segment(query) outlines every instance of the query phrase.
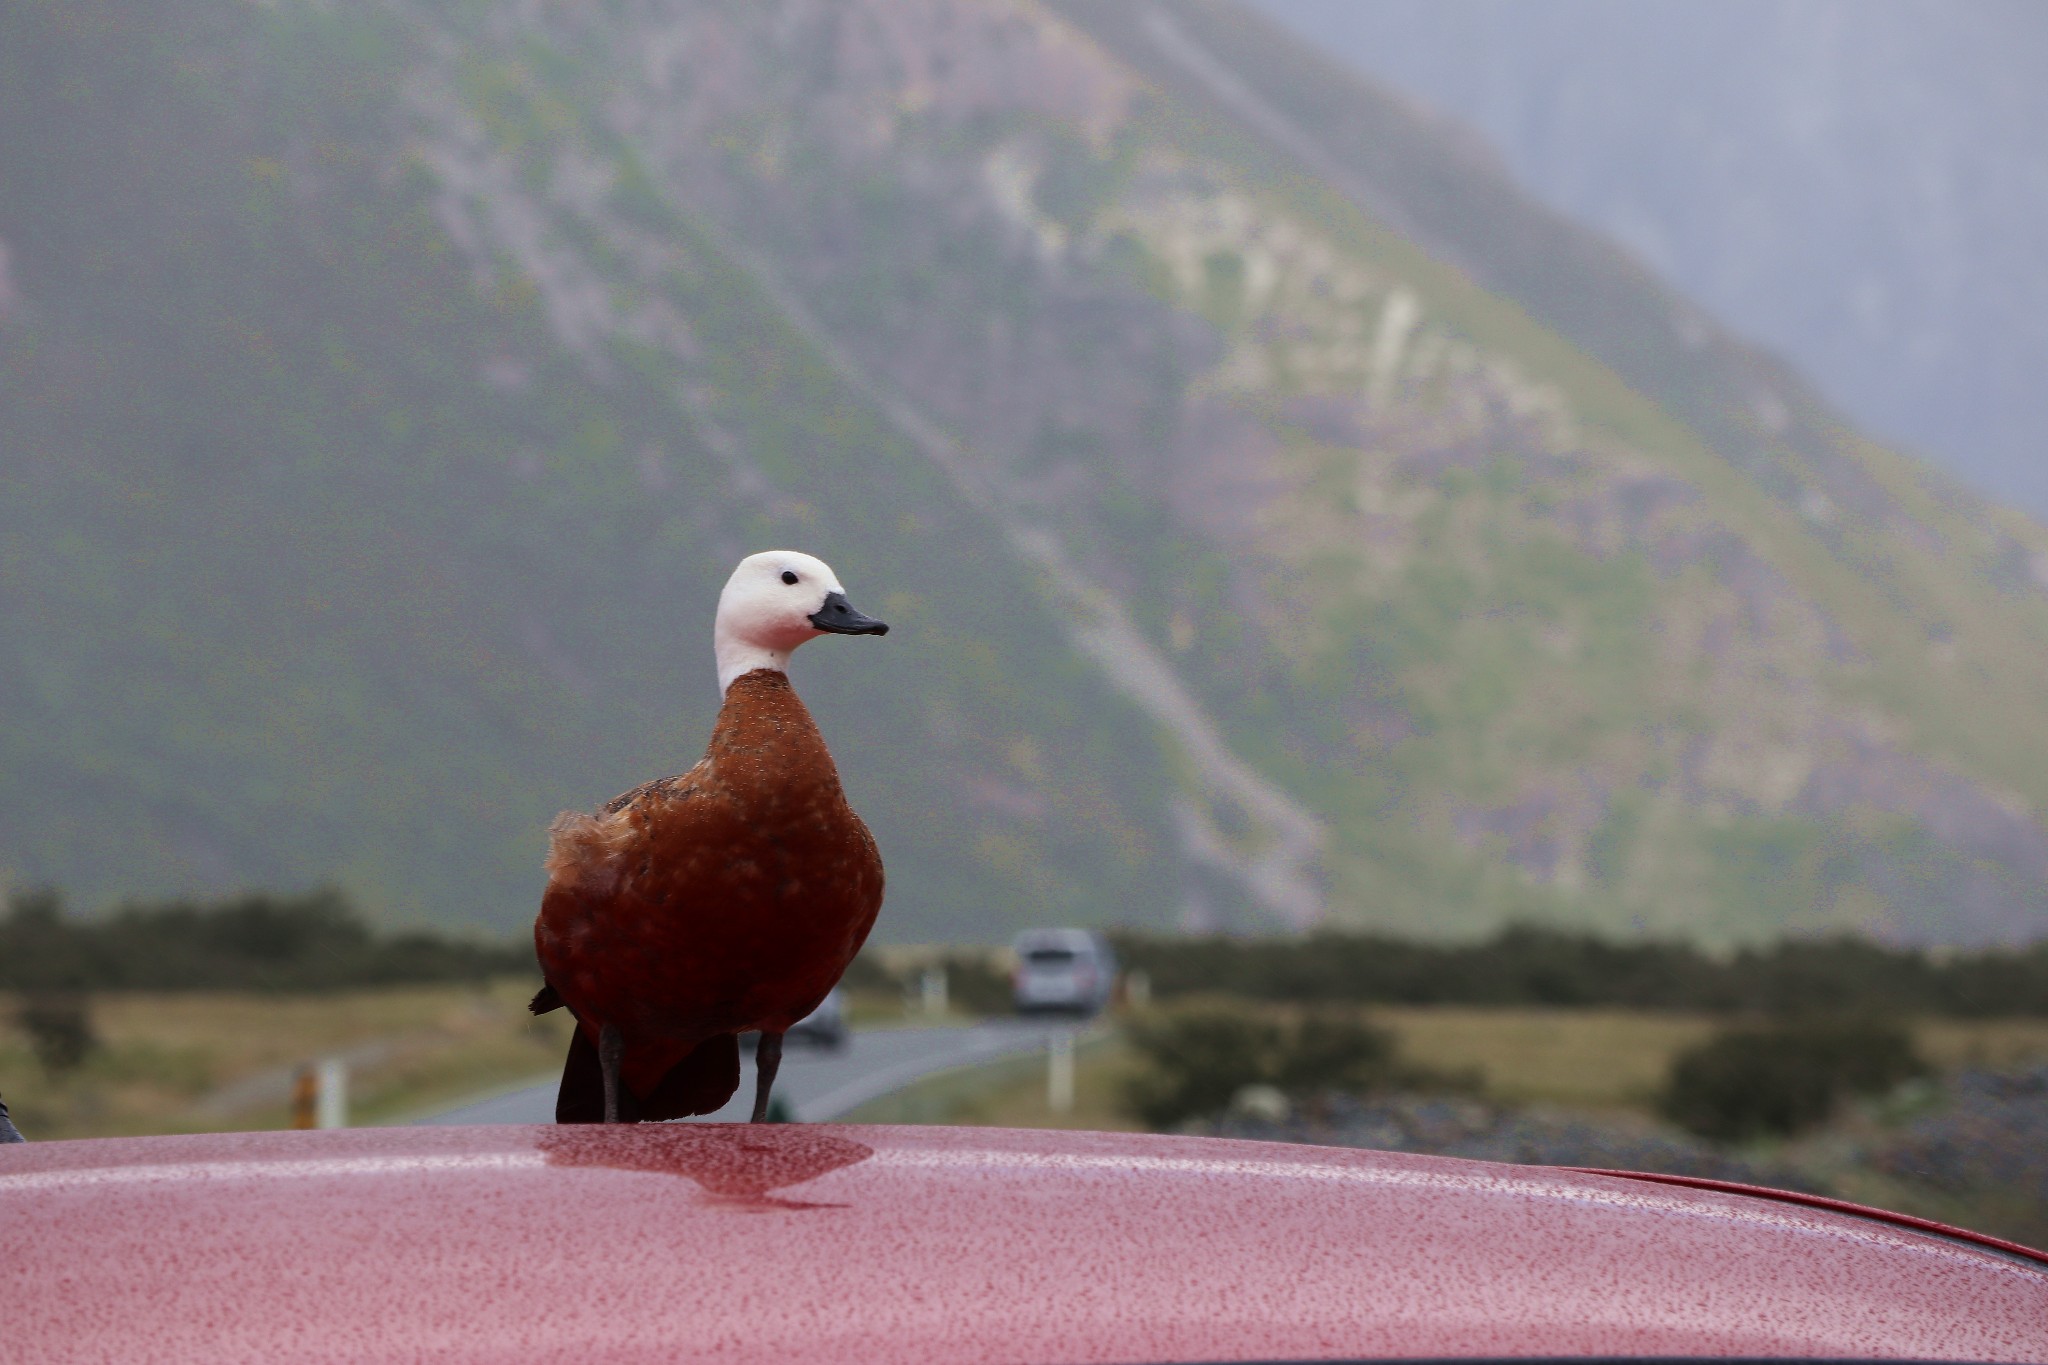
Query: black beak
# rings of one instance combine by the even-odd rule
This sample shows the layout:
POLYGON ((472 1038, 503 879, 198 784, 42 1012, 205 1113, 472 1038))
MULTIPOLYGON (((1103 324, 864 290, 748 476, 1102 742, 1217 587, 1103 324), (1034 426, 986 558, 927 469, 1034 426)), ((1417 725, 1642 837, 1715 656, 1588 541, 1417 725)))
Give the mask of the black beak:
POLYGON ((867 616, 854 609, 842 592, 830 592, 826 597, 821 609, 807 618, 813 626, 823 632, 853 635, 887 635, 889 628, 886 623, 867 616))

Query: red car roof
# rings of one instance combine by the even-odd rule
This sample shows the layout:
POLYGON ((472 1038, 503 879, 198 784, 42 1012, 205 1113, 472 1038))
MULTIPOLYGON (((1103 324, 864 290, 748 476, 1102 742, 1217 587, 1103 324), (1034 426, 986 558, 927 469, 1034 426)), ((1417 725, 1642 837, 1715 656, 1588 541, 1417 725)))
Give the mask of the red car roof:
POLYGON ((1835 1209, 1595 1174, 1364 1151, 1184 1138, 967 1129, 670 1124, 629 1127, 402 1129, 57 1142, 0 1148, 0 1358, 29 1361, 1118 1361, 1628 1355, 2048 1360, 2048 1268, 2025 1256, 1835 1209))

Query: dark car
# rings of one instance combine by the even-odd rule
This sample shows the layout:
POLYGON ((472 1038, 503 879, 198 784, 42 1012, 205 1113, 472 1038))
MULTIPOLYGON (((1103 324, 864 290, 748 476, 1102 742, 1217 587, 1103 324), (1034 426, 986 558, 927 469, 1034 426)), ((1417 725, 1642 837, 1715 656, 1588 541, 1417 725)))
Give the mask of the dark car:
POLYGON ((816 1009, 788 1029, 785 1035, 786 1041, 827 1050, 836 1050, 845 1046, 851 1036, 845 1017, 844 995, 840 988, 834 987, 816 1009))

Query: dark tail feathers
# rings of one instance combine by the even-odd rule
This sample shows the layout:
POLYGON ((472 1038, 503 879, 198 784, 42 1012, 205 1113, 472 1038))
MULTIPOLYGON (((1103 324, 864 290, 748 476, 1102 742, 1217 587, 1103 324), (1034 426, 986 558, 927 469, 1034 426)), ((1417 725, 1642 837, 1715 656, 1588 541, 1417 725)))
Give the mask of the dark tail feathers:
MULTIPOLYGON (((739 1088, 740 1070, 737 1034, 719 1034, 705 1040, 667 1072, 651 1094, 640 1098, 627 1089, 620 1097, 620 1117, 625 1122, 658 1121, 714 1112, 725 1104, 739 1088)), ((602 1073, 595 1045, 579 1027, 572 1038, 557 1099, 556 1123, 602 1123, 604 1111, 602 1073)), ((551 998, 550 1010, 561 1003, 548 986, 534 999, 534 1011, 541 1014, 543 997, 551 998)))

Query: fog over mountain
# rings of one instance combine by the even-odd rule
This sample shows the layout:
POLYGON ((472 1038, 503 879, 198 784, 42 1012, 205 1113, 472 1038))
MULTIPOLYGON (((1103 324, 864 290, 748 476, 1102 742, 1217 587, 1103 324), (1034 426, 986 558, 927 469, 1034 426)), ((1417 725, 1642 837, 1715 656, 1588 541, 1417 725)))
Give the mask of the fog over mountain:
POLYGON ((1722 320, 1792 360, 1863 425, 1930 456, 1977 487, 2048 513, 2048 91, 2048 6, 2029 0, 1258 0, 1259 5, 1345 60, 1477 128, 1539 197, 1616 238, 1722 320))

